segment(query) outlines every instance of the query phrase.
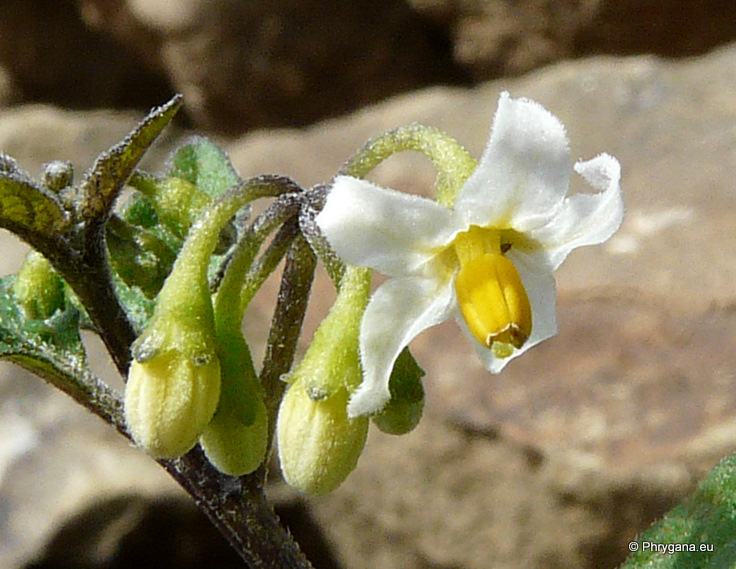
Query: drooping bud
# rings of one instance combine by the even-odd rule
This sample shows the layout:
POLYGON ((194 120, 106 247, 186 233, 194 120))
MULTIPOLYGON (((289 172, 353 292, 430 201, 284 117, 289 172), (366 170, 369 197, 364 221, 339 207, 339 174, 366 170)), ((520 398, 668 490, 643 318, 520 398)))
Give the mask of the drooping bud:
POLYGON ((261 388, 254 370, 249 349, 240 332, 225 338, 220 337, 221 350, 222 386, 220 399, 216 413, 204 430, 200 439, 203 450, 212 464, 223 473, 233 476, 241 476, 254 471, 264 461, 268 445, 268 417, 261 388))
POLYGON ((344 388, 321 400, 312 399, 305 388, 303 381, 297 380, 287 390, 280 407, 277 427, 280 463, 285 480, 293 487, 303 492, 314 495, 326 494, 339 486, 355 467, 365 444, 369 423, 367 416, 349 419, 346 412, 349 392, 344 388))
POLYGON ((134 361, 131 366, 125 393, 125 412, 127 425, 134 440, 155 458, 174 458, 186 453, 195 445, 202 431, 212 417, 218 403, 220 384, 220 368, 218 359, 212 354, 188 355, 186 347, 182 352, 181 345, 155 354, 150 360, 134 361))
POLYGON ((415 361, 408 348, 404 348, 394 364, 389 383, 391 398, 381 412, 371 417, 372 420, 380 430, 388 434, 403 435, 413 430, 420 421, 424 407, 425 395, 424 389, 421 379, 425 373, 415 361))
POLYGON ((190 230, 170 274, 156 299, 156 307, 150 324, 133 345, 134 362, 126 389, 126 416, 131 433, 135 440, 155 456, 168 457, 180 455, 196 444, 217 409, 221 390, 221 368, 219 354, 227 346, 220 346, 207 277, 208 267, 222 229, 237 212, 259 195, 270 195, 274 189, 269 180, 256 179, 225 192, 206 207, 190 230))
POLYGON ((182 455, 193 447, 216 410, 220 394, 220 364, 216 351, 214 320, 210 295, 204 279, 187 279, 188 271, 174 269, 157 299, 154 315, 149 325, 133 346, 133 358, 125 393, 125 408, 126 422, 135 441, 155 458, 172 458, 182 455))
POLYGON ((369 421, 367 417, 347 418, 347 405, 350 395, 362 380, 358 346, 360 323, 370 291, 370 274, 366 269, 348 267, 342 280, 337 298, 329 314, 320 325, 301 363, 286 379, 291 383, 280 405, 277 427, 277 435, 282 472, 287 482, 299 490, 311 494, 325 494, 337 488, 355 467, 365 443, 369 421))

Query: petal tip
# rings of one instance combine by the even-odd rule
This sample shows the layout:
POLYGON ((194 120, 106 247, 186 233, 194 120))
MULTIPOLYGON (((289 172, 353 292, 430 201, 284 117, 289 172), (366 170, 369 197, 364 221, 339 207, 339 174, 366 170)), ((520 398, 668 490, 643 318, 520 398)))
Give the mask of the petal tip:
POLYGON ((362 416, 368 416, 378 413, 383 409, 390 399, 390 392, 387 390, 364 390, 361 385, 352 395, 347 406, 347 412, 348 418, 353 419, 362 416))

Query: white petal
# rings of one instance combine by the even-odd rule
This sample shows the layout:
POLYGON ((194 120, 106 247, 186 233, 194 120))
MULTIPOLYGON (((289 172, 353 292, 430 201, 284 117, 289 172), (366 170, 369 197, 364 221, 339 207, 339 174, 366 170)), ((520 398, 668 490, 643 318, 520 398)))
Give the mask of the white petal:
POLYGON ((389 381, 394 362, 403 348, 422 331, 449 318, 455 305, 454 291, 451 283, 439 287, 434 281, 418 277, 390 279, 376 290, 366 310, 361 325, 360 345, 364 376, 363 382, 353 394, 348 406, 348 416, 352 418, 375 413, 381 410, 390 399, 389 381))
POLYGON ((592 160, 575 164, 575 170, 600 192, 596 194, 576 194, 567 198, 558 214, 547 226, 531 231, 529 235, 540 242, 547 251, 551 263, 555 269, 562 263, 572 249, 582 246, 598 244, 607 240, 620 226, 624 213, 624 205, 620 182, 620 166, 617 160, 608 154, 602 154, 592 160))
POLYGON ((452 212, 433 201, 417 196, 383 188, 366 181, 346 176, 337 176, 334 181, 324 208, 317 218, 317 223, 336 252, 345 261, 354 265, 370 267, 390 276, 403 276, 417 273, 425 263, 431 259, 439 248, 450 242, 454 234, 452 212))
POLYGON ((559 208, 568 189, 570 173, 570 150, 564 126, 558 119, 536 102, 525 99, 511 99, 505 91, 500 97, 489 141, 478 166, 462 188, 455 205, 456 211, 466 224, 511 226, 518 231, 545 224, 559 208))
POLYGON ((556 287, 552 270, 547 262, 543 251, 538 251, 531 254, 512 249, 507 256, 512 260, 520 275, 532 308, 532 333, 521 349, 515 349, 512 355, 507 358, 497 358, 491 350, 484 347, 473 338, 460 317, 460 324, 475 346, 478 355, 484 363, 487 369, 493 373, 499 373, 509 361, 525 352, 532 347, 553 336, 557 333, 556 313, 556 287))

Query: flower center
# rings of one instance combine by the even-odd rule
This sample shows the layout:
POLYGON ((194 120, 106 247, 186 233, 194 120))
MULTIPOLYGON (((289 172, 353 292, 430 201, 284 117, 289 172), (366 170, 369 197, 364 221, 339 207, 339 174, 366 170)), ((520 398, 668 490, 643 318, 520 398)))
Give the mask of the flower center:
POLYGON ((461 267, 455 278, 455 288, 460 310, 471 333, 482 345, 493 350, 496 357, 503 358, 511 356, 514 350, 522 347, 531 333, 532 324, 531 307, 520 277, 513 263, 504 254, 510 245, 501 243, 501 233, 496 230, 472 226, 469 230, 458 235, 452 243, 461 267))

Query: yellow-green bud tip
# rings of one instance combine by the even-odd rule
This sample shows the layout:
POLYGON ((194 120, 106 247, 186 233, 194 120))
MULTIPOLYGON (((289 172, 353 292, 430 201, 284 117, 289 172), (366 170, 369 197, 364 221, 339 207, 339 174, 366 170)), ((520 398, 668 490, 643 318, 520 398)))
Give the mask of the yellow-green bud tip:
POLYGON ((125 415, 128 428, 135 442, 156 458, 174 458, 186 453, 194 446, 215 412, 220 394, 220 362, 214 355, 207 358, 189 358, 176 351, 168 351, 156 355, 144 362, 134 361, 131 366, 125 392, 125 415))
POLYGON ((348 419, 346 409, 349 395, 346 389, 341 389, 328 398, 317 401, 310 398, 301 381, 297 381, 289 388, 282 401, 279 412, 277 429, 280 463, 285 480, 293 487, 303 492, 314 495, 326 494, 337 488, 356 466, 366 440, 369 422, 367 417, 348 419))

